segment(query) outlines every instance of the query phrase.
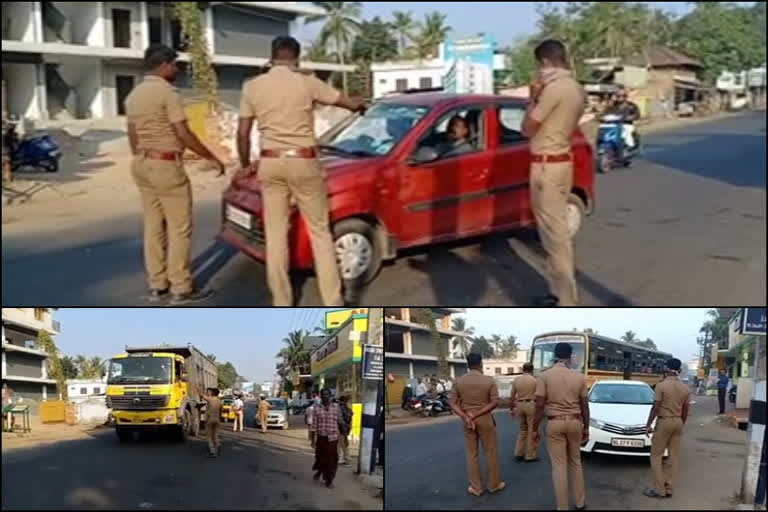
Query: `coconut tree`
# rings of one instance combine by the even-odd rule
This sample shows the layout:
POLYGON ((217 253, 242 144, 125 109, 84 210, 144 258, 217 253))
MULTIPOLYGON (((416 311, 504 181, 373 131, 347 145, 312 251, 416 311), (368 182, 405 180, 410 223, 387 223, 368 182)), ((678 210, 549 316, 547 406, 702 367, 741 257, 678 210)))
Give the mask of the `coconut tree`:
POLYGON ((284 346, 280 350, 276 356, 282 359, 278 369, 278 374, 285 379, 309 363, 310 353, 304 346, 304 337, 310 334, 306 331, 300 329, 289 333, 282 341, 284 346))
POLYGON ((439 45, 444 42, 452 28, 445 24, 446 15, 436 11, 426 14, 419 33, 414 39, 415 49, 416 54, 419 59, 423 59, 437 56, 439 45))
POLYGON ((391 23, 392 28, 396 34, 398 39, 400 56, 404 58, 407 47, 408 40, 412 40, 415 32, 420 25, 413 19, 411 11, 393 11, 393 20, 391 23))
MULTIPOLYGON (((323 45, 332 42, 339 62, 343 66, 346 61, 346 55, 349 50, 355 35, 359 32, 362 7, 361 2, 312 2, 315 6, 320 8, 325 12, 318 14, 305 16, 305 23, 324 23, 318 36, 318 42, 323 45)), ((342 72, 343 92, 348 94, 348 84, 346 72, 342 72)))
POLYGON ((637 337, 636 333, 630 330, 631 331, 626 331, 624 335, 622 335, 621 340, 626 342, 629 343, 634 343, 640 340, 637 337))
POLYGON ((454 338, 454 349, 459 348, 464 355, 468 354, 473 342, 471 335, 475 332, 474 327, 467 326, 465 317, 456 317, 452 319, 452 330, 462 334, 454 338))

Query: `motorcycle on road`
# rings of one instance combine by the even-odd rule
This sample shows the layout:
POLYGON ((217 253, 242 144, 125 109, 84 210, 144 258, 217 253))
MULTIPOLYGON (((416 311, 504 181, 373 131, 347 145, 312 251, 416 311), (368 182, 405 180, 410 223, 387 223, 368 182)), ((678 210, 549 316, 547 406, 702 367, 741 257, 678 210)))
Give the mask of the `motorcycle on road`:
POLYGON ((625 145, 623 135, 624 120, 623 116, 616 114, 605 114, 600 119, 600 124, 597 142, 597 151, 596 160, 598 173, 607 173, 614 169, 622 167, 628 167, 633 159, 638 156, 640 149, 639 139, 636 143, 634 148, 630 148, 625 145))

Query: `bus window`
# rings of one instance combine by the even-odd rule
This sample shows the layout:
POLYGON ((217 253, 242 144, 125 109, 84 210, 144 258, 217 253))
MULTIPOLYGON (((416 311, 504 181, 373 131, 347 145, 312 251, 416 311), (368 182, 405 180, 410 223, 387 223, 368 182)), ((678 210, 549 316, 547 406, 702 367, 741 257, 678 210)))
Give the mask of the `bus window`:
MULTIPOLYGON (((542 341, 534 340, 532 361, 534 368, 534 374, 538 374, 539 372, 552 366, 554 359, 554 348, 558 341, 543 341, 549 338, 541 338, 542 341)), ((584 372, 585 355, 583 342, 576 342, 568 340, 573 348, 570 366, 571 368, 580 372, 584 372)))

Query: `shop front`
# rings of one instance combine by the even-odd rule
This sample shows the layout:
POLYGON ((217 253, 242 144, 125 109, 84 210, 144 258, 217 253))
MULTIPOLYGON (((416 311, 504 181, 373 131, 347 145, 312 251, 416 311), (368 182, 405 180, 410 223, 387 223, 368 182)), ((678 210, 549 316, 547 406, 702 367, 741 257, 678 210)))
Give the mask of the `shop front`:
POLYGON ((334 330, 326 338, 311 354, 311 376, 316 390, 327 388, 331 390, 332 396, 337 397, 344 395, 349 396, 349 401, 353 414, 350 442, 359 442, 362 412, 362 403, 361 390, 362 384, 361 371, 362 345, 368 336, 366 331, 356 330, 363 327, 367 328, 367 309, 364 323, 359 313, 347 315, 346 319, 340 324, 330 328, 334 330))

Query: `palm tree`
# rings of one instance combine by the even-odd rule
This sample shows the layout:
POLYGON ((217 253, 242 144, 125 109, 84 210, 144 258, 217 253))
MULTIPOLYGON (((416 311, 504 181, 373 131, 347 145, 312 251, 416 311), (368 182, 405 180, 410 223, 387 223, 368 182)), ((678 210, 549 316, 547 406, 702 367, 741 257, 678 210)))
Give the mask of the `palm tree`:
POLYGON ((426 14, 419 34, 414 39, 416 53, 419 59, 423 59, 437 56, 439 45, 444 42, 452 28, 445 24, 446 16, 436 11, 426 14))
POLYGON ((520 349, 520 344, 517 340, 516 336, 512 335, 508 335, 505 341, 505 348, 508 353, 508 357, 515 358, 519 349, 520 349))
POLYGON ((504 344, 503 339, 500 335, 496 334, 492 334, 490 338, 489 342, 492 347, 495 354, 501 357, 505 357, 504 352, 503 354, 504 344))
MULTIPOLYGON (((345 64, 345 55, 348 50, 355 35, 359 32, 362 7, 361 2, 313 2, 314 5, 324 10, 324 14, 310 15, 306 16, 305 23, 323 22, 323 26, 318 36, 318 42, 324 45, 331 41, 337 54, 338 60, 341 65, 345 64)), ((347 76, 346 72, 342 72, 343 90, 346 95, 348 90, 347 76)))
POLYGON ((87 378, 88 370, 87 365, 88 367, 88 359, 86 355, 78 354, 74 359, 74 363, 77 369, 79 378, 87 378))
POLYGON ((473 341, 471 335, 475 333, 475 328, 466 325, 466 319, 462 317, 457 317, 452 319, 452 330, 464 334, 455 338, 454 343, 454 349, 459 347, 464 357, 468 354, 473 341))
POLYGON ((102 378, 104 370, 104 362, 101 358, 97 356, 92 356, 88 362, 89 374, 88 378, 97 379, 102 378))
POLYGON ((629 343, 634 343, 640 340, 637 337, 636 333, 630 330, 631 331, 626 331, 624 335, 622 335, 621 340, 626 342, 629 343))
POLYGON ((304 348, 304 339, 309 333, 304 330, 296 330, 288 334, 282 341, 285 346, 278 352, 277 357, 283 358, 280 364, 279 362, 278 374, 285 379, 310 362, 310 352, 304 348))
POLYGON ((414 31, 418 28, 419 24, 413 19, 411 11, 404 12, 402 11, 393 11, 393 20, 391 24, 392 28, 397 35, 399 44, 399 52, 401 57, 405 56, 408 40, 413 38, 414 31))

